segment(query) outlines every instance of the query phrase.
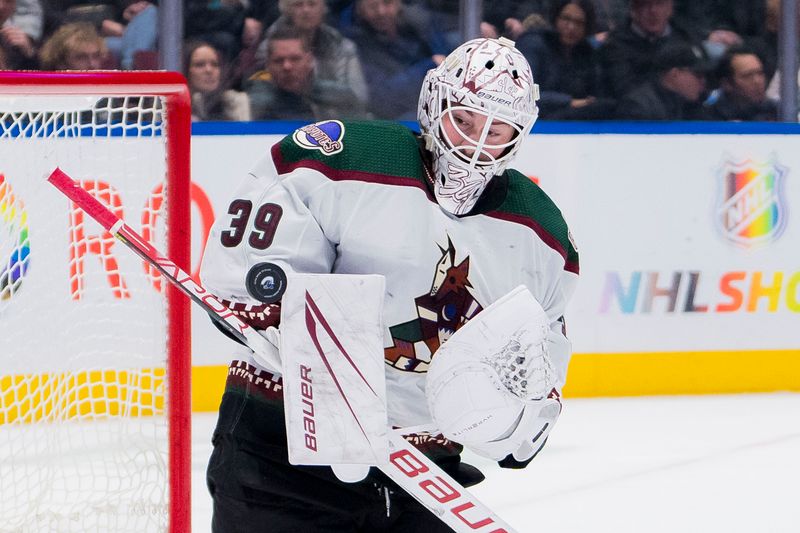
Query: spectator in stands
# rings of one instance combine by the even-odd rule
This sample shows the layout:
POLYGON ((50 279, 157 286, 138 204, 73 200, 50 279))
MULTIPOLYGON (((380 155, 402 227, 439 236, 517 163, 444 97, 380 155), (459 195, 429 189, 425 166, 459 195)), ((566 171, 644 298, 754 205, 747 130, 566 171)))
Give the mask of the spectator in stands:
POLYGON ((45 25, 44 32, 46 36, 52 35, 58 28, 65 24, 77 22, 87 22, 95 26, 96 30, 100 33, 104 20, 118 20, 127 4, 135 0, 41 0, 44 8, 44 19, 45 25))
POLYGON ((184 0, 184 37, 188 40, 201 40, 209 43, 222 52, 226 62, 234 62, 238 56, 242 46, 242 42, 245 37, 244 30, 247 13, 244 3, 240 0, 184 0))
POLYGON ((0 0, 0 53, 2 53, 2 67, 6 69, 28 69, 36 67, 36 46, 33 38, 11 20, 17 9, 17 0, 0 0))
POLYGON ((524 31, 523 22, 530 14, 537 14, 546 18, 553 8, 556 0, 494 0, 490 2, 483 2, 483 21, 481 25, 481 37, 496 38, 500 36, 505 36, 513 40, 517 39, 524 31))
POLYGON ((92 24, 100 35, 106 39, 106 45, 110 52, 105 61, 104 68, 120 68, 128 69, 135 68, 134 59, 137 52, 143 51, 155 54, 157 47, 157 0, 108 0, 91 2, 86 0, 45 0, 46 31, 51 33, 64 24, 76 22, 86 22, 92 24))
POLYGON ((614 110, 613 101, 601 97, 601 78, 595 50, 588 38, 594 31, 595 15, 594 6, 591 0, 558 0, 549 18, 554 29, 530 30, 521 35, 516 46, 528 60, 541 91, 541 98, 538 104, 541 118, 558 119, 611 119, 614 110))
POLYGON ((763 57, 769 59, 769 72, 774 72, 775 52, 771 52, 766 40, 766 2, 762 0, 675 0, 675 19, 684 27, 694 27, 703 40, 705 49, 712 59, 718 60, 729 47, 745 45, 752 48, 763 57))
POLYGON ((617 117, 624 120, 648 120, 652 121, 673 120, 706 120, 707 116, 702 105, 706 89, 706 77, 712 68, 711 64, 698 47, 682 43, 671 43, 659 49, 654 60, 655 77, 628 92, 620 99, 617 109, 617 117))
POLYGON ((263 37, 264 29, 272 25, 280 17, 280 12, 277 3, 273 0, 249 0, 245 12, 245 16, 242 39, 243 53, 247 52, 247 56, 246 60, 250 61, 263 37))
POLYGON ((92 24, 83 22, 63 24, 42 46, 39 56, 42 70, 96 70, 102 68, 107 52, 106 43, 92 24))
POLYGON ((192 105, 192 119, 196 121, 249 121, 251 117, 249 100, 247 94, 227 87, 229 81, 228 70, 222 54, 210 44, 201 42, 187 42, 184 47, 184 69, 191 95, 192 105))
POLYGON ((627 24, 611 32, 601 50, 600 57, 602 71, 605 79, 605 89, 611 96, 618 97, 629 92, 634 88, 650 79, 654 73, 654 58, 659 50, 668 44, 700 45, 700 40, 695 34, 673 22, 673 0, 630 0, 630 18, 627 24))
POLYGON ((717 76, 720 86, 717 99, 708 106, 709 116, 712 120, 729 121, 776 121, 778 116, 777 102, 768 98, 766 92, 766 77, 762 62, 757 54, 751 49, 744 47, 731 47, 722 57, 717 67, 717 76))
POLYGON ((17 0, 16 4, 16 8, 10 22, 10 26, 18 27, 29 37, 34 44, 40 43, 43 33, 44 14, 42 5, 40 0, 17 0))
POLYGON ((115 11, 114 7, 110 5, 111 1, 73 0, 42 0, 44 11, 44 36, 50 36, 60 27, 65 24, 75 22, 90 22, 99 31, 102 20, 114 18, 115 11))
POLYGON ((338 27, 340 26, 340 22, 343 18, 347 18, 346 14, 352 10, 353 6, 354 0, 327 0, 328 10, 328 22, 331 26, 338 27))
MULTIPOLYGON (((495 0, 482 2, 482 12, 484 19, 480 24, 480 36, 495 38, 502 35, 514 40, 525 31, 523 22, 527 16, 546 12, 553 0, 495 0)), ((411 20, 427 21, 434 27, 444 40, 447 49, 453 49, 464 42, 461 30, 461 19, 460 10, 461 0, 404 0, 404 13, 411 20)), ((329 0, 329 4, 337 4, 336 0, 329 0)))
POLYGON ((324 80, 329 87, 338 86, 337 91, 343 93, 348 92, 357 107, 365 107, 368 95, 367 88, 358 54, 354 43, 345 37, 336 29, 325 23, 327 8, 325 0, 279 0, 278 4, 282 16, 266 31, 266 38, 260 46, 256 58, 258 64, 264 64, 266 60, 266 52, 268 40, 276 31, 291 28, 310 42, 316 65, 315 75, 318 80, 324 80))
MULTIPOLYGON (((447 49, 453 49, 463 42, 461 30, 460 5, 460 0, 411 0, 404 3, 405 14, 411 18, 428 19, 430 24, 440 33, 447 49)), ((329 4, 336 0, 328 0, 329 4)))
POLYGON ((532 13, 525 18, 522 22, 522 32, 520 36, 525 33, 531 31, 541 31, 553 29, 551 24, 546 17, 538 13, 532 13))
POLYGON ((628 0, 593 0, 597 17, 596 26, 597 33, 593 36, 596 43, 603 43, 607 37, 609 32, 619 27, 624 26, 629 15, 628 0))
POLYGON ((355 0, 355 21, 346 33, 356 44, 367 84, 369 96, 369 110, 375 117, 384 119, 415 120, 422 81, 427 71, 440 63, 448 51, 444 39, 427 23, 407 16, 401 0, 355 0))
POLYGON ((120 12, 116 20, 106 19, 102 21, 100 31, 105 38, 108 48, 123 69, 130 69, 135 68, 134 60, 138 52, 149 52, 155 54, 157 50, 158 13, 156 3, 148 0, 126 0, 118 4, 120 12))
POLYGON ((267 70, 252 77, 245 83, 245 88, 250 98, 253 119, 302 120, 336 118, 366 118, 364 111, 352 97, 351 91, 342 89, 341 85, 316 78, 314 71, 315 61, 309 40, 289 27, 274 31, 269 40, 267 50, 267 70))

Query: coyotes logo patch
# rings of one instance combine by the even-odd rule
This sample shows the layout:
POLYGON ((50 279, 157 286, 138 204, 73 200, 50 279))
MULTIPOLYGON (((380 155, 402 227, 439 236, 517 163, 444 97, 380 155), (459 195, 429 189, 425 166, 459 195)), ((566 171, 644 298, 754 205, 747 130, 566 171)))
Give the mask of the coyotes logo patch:
POLYGON ((415 301, 418 318, 389 328, 394 344, 385 350, 386 363, 401 370, 413 372, 426 372, 430 363, 431 355, 459 328, 483 309, 470 291, 471 285, 468 278, 469 270, 469 256, 457 264, 455 248, 449 238, 447 248, 440 248, 442 255, 438 262, 429 293, 416 297, 415 301))

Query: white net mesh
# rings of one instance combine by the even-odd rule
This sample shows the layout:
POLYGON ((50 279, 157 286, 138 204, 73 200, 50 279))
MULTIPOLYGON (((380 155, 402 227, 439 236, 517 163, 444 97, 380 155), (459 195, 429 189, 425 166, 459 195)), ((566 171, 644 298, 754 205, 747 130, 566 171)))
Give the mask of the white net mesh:
POLYGON ((96 96, 0 97, 0 532, 70 532, 165 531, 168 524, 168 426, 166 412, 167 307, 161 284, 125 248, 44 180, 57 165, 164 251, 168 226, 163 189, 166 172, 165 139, 166 112, 161 97, 108 98, 96 96))
POLYGON ((512 337, 499 351, 484 359, 495 371, 506 389, 519 398, 526 401, 546 398, 557 382, 557 374, 548 354, 545 340, 535 343, 527 342, 525 333, 512 337))

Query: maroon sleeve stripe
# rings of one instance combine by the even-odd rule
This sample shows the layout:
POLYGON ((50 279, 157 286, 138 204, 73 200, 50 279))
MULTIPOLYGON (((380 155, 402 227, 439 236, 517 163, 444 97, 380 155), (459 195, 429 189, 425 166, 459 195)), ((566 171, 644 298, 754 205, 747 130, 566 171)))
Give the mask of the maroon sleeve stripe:
POLYGON ((497 211, 493 211, 486 214, 486 216, 522 225, 527 227, 534 231, 541 240, 548 246, 559 254, 564 260, 564 270, 575 274, 579 274, 579 263, 569 260, 567 251, 558 239, 548 232, 539 224, 534 220, 528 217, 511 213, 497 211))

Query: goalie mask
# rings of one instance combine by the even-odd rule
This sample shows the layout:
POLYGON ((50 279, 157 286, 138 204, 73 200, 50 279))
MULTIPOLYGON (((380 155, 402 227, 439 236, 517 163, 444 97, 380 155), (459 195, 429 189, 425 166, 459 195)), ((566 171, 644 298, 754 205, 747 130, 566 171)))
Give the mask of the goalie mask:
POLYGON ((524 138, 530 131, 538 115, 538 86, 534 83, 529 65, 524 57, 507 38, 471 40, 458 47, 436 68, 429 71, 423 83, 418 110, 418 119, 426 147, 433 155, 432 181, 436 198, 442 208, 451 213, 461 215, 470 211, 493 176, 502 173, 516 154, 524 138))

